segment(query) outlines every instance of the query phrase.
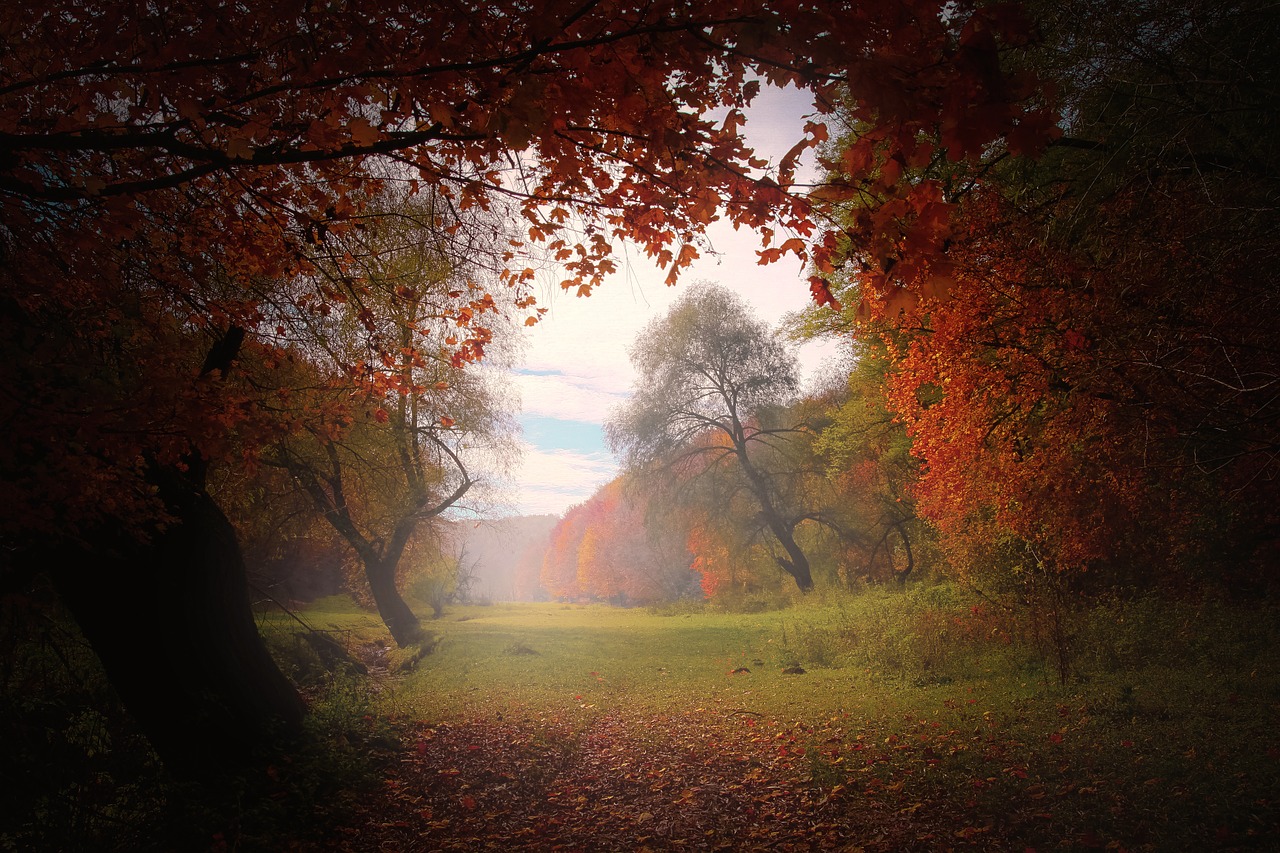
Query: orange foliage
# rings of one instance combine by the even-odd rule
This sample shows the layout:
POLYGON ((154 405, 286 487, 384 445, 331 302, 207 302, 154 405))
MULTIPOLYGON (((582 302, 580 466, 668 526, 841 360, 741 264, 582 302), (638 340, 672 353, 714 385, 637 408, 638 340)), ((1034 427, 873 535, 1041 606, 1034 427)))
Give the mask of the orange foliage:
MULTIPOLYGON (((920 513, 933 522, 960 556, 1008 533, 1028 542, 1039 559, 1059 568, 1079 569, 1113 556, 1122 532, 1141 511, 1142 478, 1117 428, 1113 401, 1106 394, 1081 393, 1084 377, 1095 371, 1090 353, 1070 343, 1091 298, 1081 290, 1055 285, 1073 277, 1065 258, 1047 254, 1034 239, 1024 239, 993 195, 970 204, 968 237, 951 251, 954 286, 944 308, 926 300, 928 333, 908 336, 889 379, 888 399, 909 427, 915 453, 925 464, 915 491, 920 513)), ((906 328, 922 320, 914 313, 897 321, 906 328)))
MULTIPOLYGON (((991 191, 971 197, 949 257, 952 284, 946 301, 922 299, 919 309, 892 321, 903 334, 888 388, 889 401, 907 424, 924 469, 915 490, 920 512, 937 526, 961 570, 988 561, 994 544, 1011 535, 1023 544, 1023 558, 1057 570, 1082 570, 1125 564, 1140 574, 1159 570, 1188 548, 1186 532, 1193 523, 1204 533, 1222 522, 1266 527, 1265 515, 1248 508, 1275 505, 1267 493, 1275 479, 1257 476, 1261 458, 1248 452, 1247 443, 1212 471, 1194 461, 1197 427, 1229 418, 1240 431, 1264 427, 1252 422, 1243 395, 1220 391, 1210 379, 1217 370, 1224 386, 1233 380, 1190 347, 1204 328, 1230 326, 1234 340, 1252 336, 1267 303, 1206 303, 1198 299, 1194 316, 1170 317, 1187 273, 1168 263, 1163 271, 1112 259, 1103 269, 1066 246, 1043 239, 1043 229, 991 191), (1152 362, 1148 352, 1154 335, 1176 342, 1184 366, 1196 359, 1205 379, 1196 398, 1186 395, 1187 375, 1152 362), (1244 487, 1257 496, 1223 521, 1222 501, 1243 498, 1244 487)), ((1224 280, 1197 276, 1197 288, 1222 289, 1224 280)), ((1255 362, 1265 350, 1252 345, 1240 351, 1255 362)), ((1149 238, 1168 211, 1143 226, 1149 238)), ((1098 215, 1116 217, 1114 204, 1098 215)), ((1245 356, 1227 366, 1239 370, 1245 356)))
POLYGON ((739 578, 735 568, 735 562, 729 546, 704 516, 700 521, 690 527, 687 539, 687 548, 694 557, 692 567, 700 576, 700 585, 706 597, 713 598, 723 593, 731 592, 739 578))
MULTIPOLYGON (((477 318, 496 304, 531 307, 532 251, 553 256, 567 272, 566 286, 587 293, 617 267, 617 247, 630 240, 675 276, 698 256, 703 230, 722 214, 738 226, 812 234, 808 199, 787 192, 797 155, 826 137, 824 124, 811 121, 775 180, 744 177, 763 164, 744 145, 738 120, 711 120, 713 110, 746 107, 764 80, 810 88, 825 111, 846 82, 860 93, 853 111, 869 130, 849 161, 871 176, 889 162, 920 160, 919 130, 937 128, 954 156, 970 156, 989 138, 1030 128, 1029 85, 1000 73, 999 49, 1026 37, 1026 26, 1003 6, 978 8, 961 24, 953 4, 936 0, 839 4, 721 0, 704 4, 493 2, 461 12, 450 6, 399 7, 363 0, 347 3, 51 0, 0 5, 7 49, 0 58, 0 216, 3 226, 1 417, 13 430, 0 457, 5 505, 24 508, 15 530, 62 534, 79 522, 146 512, 145 460, 175 465, 192 450, 210 459, 237 461, 274 428, 258 389, 197 381, 202 357, 231 329, 248 332, 245 348, 272 362, 285 357, 275 342, 322 326, 335 304, 360 304, 360 284, 319 277, 308 257, 357 225, 370 200, 396 182, 410 195, 429 188, 463 212, 514 204, 524 233, 506 246, 481 247, 454 222, 443 226, 468 247, 490 250, 505 290, 447 309, 462 331, 449 340, 455 365, 482 357, 489 334, 477 318)), ((935 240, 936 201, 924 185, 890 200, 866 221, 869 241, 935 240)), ((384 370, 387 345, 350 373, 376 385, 384 370)), ((811 256, 827 267, 835 236, 826 237, 811 256)))
POLYGON ((571 509, 554 531, 551 546, 544 560, 542 583, 554 595, 567 598, 582 596, 621 603, 648 603, 679 598, 688 592, 689 566, 687 552, 673 544, 663 531, 646 525, 646 507, 642 496, 626 493, 626 479, 619 478, 604 486, 586 502, 571 509))
POLYGON ((552 531, 550 543, 543 557, 540 579, 542 586, 553 597, 564 599, 575 599, 584 594, 578 580, 578 553, 588 522, 586 505, 580 504, 570 508, 552 531))

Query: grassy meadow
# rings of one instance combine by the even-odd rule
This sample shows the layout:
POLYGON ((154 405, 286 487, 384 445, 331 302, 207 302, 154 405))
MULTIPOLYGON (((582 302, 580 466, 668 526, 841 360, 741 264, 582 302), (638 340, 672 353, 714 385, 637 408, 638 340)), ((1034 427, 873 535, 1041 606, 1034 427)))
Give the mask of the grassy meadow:
POLYGON ((232 780, 217 796, 174 786, 111 694, 94 659, 67 621, 51 617, 25 627, 6 614, 0 636, 13 647, 0 701, 0 753, 7 778, 18 779, 0 816, 0 850, 590 851, 649 850, 1280 850, 1280 614, 1273 605, 1136 597, 1059 615, 1010 612, 947 584, 820 593, 790 602, 742 602, 737 613, 687 603, 658 610, 552 603, 452 607, 431 622, 429 650, 395 649, 377 616, 342 596, 321 600, 297 613, 267 612, 260 619, 268 644, 309 701, 308 739, 287 747, 262 778, 232 780), (1063 647, 1069 652, 1065 680, 1058 666, 1063 647))
MULTIPOLYGON (((711 849, 1280 849, 1280 666, 1274 654, 1280 629, 1274 609, 1209 602, 1128 601, 1069 615, 1070 670, 1063 681, 1033 623, 945 585, 810 597, 785 608, 752 613, 716 612, 689 605, 660 611, 551 603, 456 607, 428 625, 436 638, 432 653, 398 673, 408 653, 387 650, 377 620, 342 597, 320 601, 302 619, 384 664, 317 702, 367 726, 386 726, 381 739, 404 756, 369 805, 358 838, 414 849, 678 849, 695 846, 711 849)), ((266 632, 292 633, 289 621, 276 616, 266 632)))

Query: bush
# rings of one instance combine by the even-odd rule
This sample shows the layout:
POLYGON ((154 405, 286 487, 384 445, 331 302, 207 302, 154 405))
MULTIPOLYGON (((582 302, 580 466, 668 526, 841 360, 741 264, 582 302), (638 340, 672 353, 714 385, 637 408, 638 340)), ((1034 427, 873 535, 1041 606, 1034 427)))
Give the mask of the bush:
POLYGON ((797 662, 827 667, 847 666, 926 683, 943 683, 984 665, 1023 665, 1026 658, 1036 653, 1023 617, 951 584, 918 584, 906 588, 870 586, 850 591, 829 590, 796 606, 796 618, 782 625, 781 648, 797 662))
POLYGON ((1077 660, 1082 672, 1107 674, 1154 665, 1169 667, 1205 667, 1220 671, 1232 671, 1257 661, 1262 650, 1275 648, 1280 641, 1280 613, 1274 604, 1246 606, 1209 599, 1194 601, 1171 599, 1154 593, 1136 597, 1118 597, 1094 605, 1082 614, 1074 640, 1077 660))

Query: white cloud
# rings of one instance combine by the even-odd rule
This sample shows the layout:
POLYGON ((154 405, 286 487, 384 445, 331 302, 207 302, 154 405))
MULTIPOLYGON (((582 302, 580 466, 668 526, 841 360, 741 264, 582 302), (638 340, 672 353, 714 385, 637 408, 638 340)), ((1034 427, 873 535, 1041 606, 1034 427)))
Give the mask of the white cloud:
MULTIPOLYGON (((601 422, 610 408, 629 394, 637 379, 627 354, 636 337, 652 319, 662 316, 685 290, 684 284, 703 278, 726 285, 747 302, 756 317, 775 327, 785 314, 806 308, 811 301, 804 269, 796 258, 763 267, 756 262, 760 239, 754 232, 737 231, 720 222, 711 229, 711 242, 717 254, 701 257, 674 288, 663 284, 665 275, 643 259, 634 259, 623 272, 612 277, 589 297, 578 297, 561 292, 543 293, 542 304, 550 310, 540 323, 527 331, 529 344, 522 368, 538 375, 516 375, 526 413, 601 422)), ((839 348, 831 343, 809 343, 798 349, 802 375, 811 376, 839 348)))
POLYGON ((510 474, 516 485, 514 500, 516 511, 521 514, 559 514, 572 505, 586 500, 600 487, 616 476, 618 468, 612 457, 606 453, 584 453, 567 450, 545 450, 525 444, 522 460, 510 474))
MULTIPOLYGON (((539 374, 516 373, 511 380, 519 392, 524 414, 528 416, 552 418, 601 424, 612 408, 625 399, 626 387, 620 387, 614 378, 559 371, 539 374)), ((562 365, 563 370, 573 370, 572 365, 562 365)))

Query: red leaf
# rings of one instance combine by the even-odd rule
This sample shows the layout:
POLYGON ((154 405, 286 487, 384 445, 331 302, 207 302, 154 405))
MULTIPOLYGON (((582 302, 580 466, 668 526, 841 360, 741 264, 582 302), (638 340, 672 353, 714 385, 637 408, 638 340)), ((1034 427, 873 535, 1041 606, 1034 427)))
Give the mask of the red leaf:
POLYGON ((842 306, 830 291, 829 285, 826 281, 819 277, 814 276, 810 278, 810 289, 814 300, 819 306, 828 305, 833 309, 837 311, 841 310, 842 306))

